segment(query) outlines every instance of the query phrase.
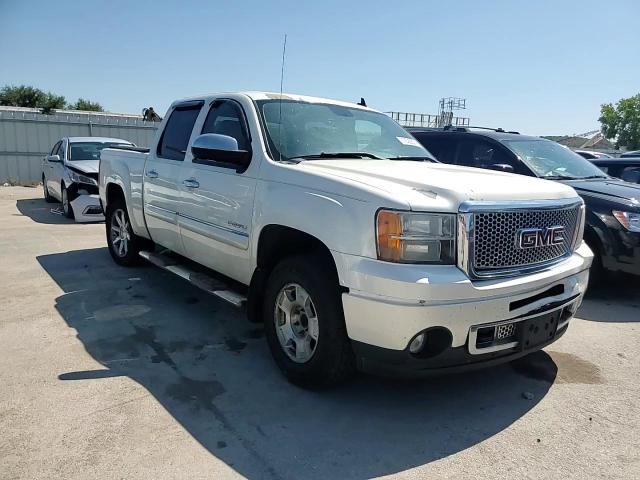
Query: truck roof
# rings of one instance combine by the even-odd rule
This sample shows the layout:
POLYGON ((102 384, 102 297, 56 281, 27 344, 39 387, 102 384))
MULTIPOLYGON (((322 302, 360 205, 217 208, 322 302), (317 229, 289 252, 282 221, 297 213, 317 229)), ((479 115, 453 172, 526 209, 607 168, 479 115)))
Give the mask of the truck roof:
POLYGON ((241 91, 239 92, 221 92, 183 98, 174 102, 174 104, 183 102, 203 100, 226 95, 243 95, 255 100, 276 100, 281 98, 284 100, 291 100, 312 103, 326 103, 353 108, 357 108, 372 111, 377 111, 354 102, 347 102, 333 99, 296 94, 282 92, 282 95, 276 92, 258 91, 241 91))

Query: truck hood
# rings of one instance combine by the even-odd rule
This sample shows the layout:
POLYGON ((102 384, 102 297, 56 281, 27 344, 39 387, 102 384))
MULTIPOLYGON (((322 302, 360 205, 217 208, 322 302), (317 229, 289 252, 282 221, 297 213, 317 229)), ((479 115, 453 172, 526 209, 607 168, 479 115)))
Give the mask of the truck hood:
POLYGON ((80 160, 78 161, 70 161, 66 163, 67 167, 77 170, 83 173, 99 173, 99 160, 80 160))
POLYGON ((481 169, 426 162, 383 160, 346 160, 332 159, 304 161, 298 165, 301 169, 325 174, 350 180, 386 193, 393 198, 408 203, 411 209, 433 208, 445 211, 457 208, 464 200, 501 202, 562 199, 579 197, 572 188, 555 182, 519 175, 481 169))

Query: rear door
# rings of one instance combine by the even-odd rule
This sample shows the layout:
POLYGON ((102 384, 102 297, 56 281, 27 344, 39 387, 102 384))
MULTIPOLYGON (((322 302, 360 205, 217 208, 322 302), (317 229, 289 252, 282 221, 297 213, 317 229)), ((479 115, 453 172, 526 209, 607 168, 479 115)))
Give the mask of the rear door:
MULTIPOLYGON (((195 159, 189 150, 185 165, 189 166, 182 178, 183 209, 179 218, 184 246, 188 257, 215 270, 241 281, 246 280, 249 264, 249 240, 251 232, 253 206, 256 184, 257 165, 255 159, 245 171, 240 172, 228 164, 195 159)), ((251 137, 245 113, 240 103, 231 99, 216 99, 211 104, 201 127, 196 129, 199 134, 212 133, 230 136, 236 139, 239 149, 251 151, 251 137)))
MULTIPOLYGON (((57 172, 56 166, 60 166, 56 162, 52 162, 46 159, 45 159, 43 171, 49 194, 56 198, 60 199, 60 181, 59 176, 57 172), (54 179, 58 176, 58 180, 57 185, 54 179)), ((58 151, 59 152, 62 141, 58 141, 51 150, 50 155, 59 155, 58 151)))
POLYGON ((65 172, 65 163, 67 155, 68 145, 67 139, 62 139, 56 153, 60 158, 60 162, 54 163, 52 164, 53 166, 51 178, 52 189, 57 198, 61 199, 61 193, 62 191, 61 186, 66 177, 65 172))
POLYGON ((185 254, 179 231, 178 218, 181 206, 181 182, 184 177, 184 161, 187 148, 193 131, 193 126, 204 103, 203 101, 180 103, 173 108, 169 115, 155 151, 151 151, 145 166, 143 188, 145 217, 151 238, 160 245, 178 253, 185 254))

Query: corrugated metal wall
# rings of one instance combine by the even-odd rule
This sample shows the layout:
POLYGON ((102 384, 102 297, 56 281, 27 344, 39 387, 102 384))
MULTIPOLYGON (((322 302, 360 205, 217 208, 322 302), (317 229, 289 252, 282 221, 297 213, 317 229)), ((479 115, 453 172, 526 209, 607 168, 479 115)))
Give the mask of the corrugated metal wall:
POLYGON ((70 136, 100 136, 126 139, 142 147, 149 147, 154 137, 158 123, 144 122, 140 116, 103 113, 95 113, 72 111, 58 111, 50 115, 43 114, 37 109, 0 106, 0 184, 7 182, 22 185, 38 182, 41 178, 41 163, 44 156, 48 154, 53 146, 60 138, 70 136))

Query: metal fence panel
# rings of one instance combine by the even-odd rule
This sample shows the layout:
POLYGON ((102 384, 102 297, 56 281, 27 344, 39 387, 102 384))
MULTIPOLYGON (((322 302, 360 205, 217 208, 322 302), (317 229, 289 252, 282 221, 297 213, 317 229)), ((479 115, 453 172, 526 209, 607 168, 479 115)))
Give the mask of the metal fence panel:
POLYGON ((49 115, 42 114, 38 109, 0 106, 0 183, 25 184, 32 184, 40 181, 42 172, 41 165, 43 157, 49 153, 56 142, 61 138, 71 136, 98 136, 120 138, 130 141, 141 147, 148 147, 152 142, 159 124, 152 122, 144 122, 141 116, 93 112, 59 111, 49 115))

